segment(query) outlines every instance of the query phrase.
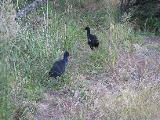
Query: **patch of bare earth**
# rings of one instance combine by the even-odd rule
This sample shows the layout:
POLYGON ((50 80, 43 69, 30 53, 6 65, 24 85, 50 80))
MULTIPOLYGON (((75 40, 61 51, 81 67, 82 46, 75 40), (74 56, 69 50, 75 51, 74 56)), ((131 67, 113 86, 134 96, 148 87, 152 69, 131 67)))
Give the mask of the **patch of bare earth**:
MULTIPOLYGON (((79 69, 75 69, 75 73, 76 74, 72 73, 73 77, 72 76, 73 81, 72 86, 77 86, 72 89, 68 88, 64 88, 64 89, 58 92, 48 92, 44 93, 44 99, 36 104, 35 105, 39 114, 36 116, 36 120, 51 120, 76 119, 95 120, 99 120, 112 119, 117 120, 123 117, 119 115, 119 111, 123 108, 122 104, 118 102, 114 103, 113 101, 119 97, 124 95, 124 90, 126 91, 132 89, 134 94, 134 90, 139 89, 139 84, 143 83, 144 84, 154 84, 159 86, 160 80, 160 52, 155 48, 159 47, 160 40, 159 36, 155 38, 146 38, 143 45, 133 44, 134 52, 130 53, 124 53, 119 56, 115 69, 112 75, 110 75, 107 73, 97 74, 90 76, 83 75, 81 74, 77 75, 79 69), (129 85, 131 87, 126 90, 129 85), (111 112, 111 116, 109 116, 109 112, 111 112), (120 105, 117 108, 116 105, 120 105), (112 109, 116 108, 116 110, 112 109), (108 117, 107 113, 108 111, 108 117)), ((79 53, 80 57, 84 57, 83 61, 85 61, 86 57, 82 55, 87 55, 89 51, 85 50, 88 52, 84 54, 79 53)), ((153 120, 157 120, 160 116, 153 115, 151 115, 153 120)), ((132 119, 132 115, 128 115, 127 119, 132 119)), ((141 116, 136 116, 135 119, 141 119, 141 116)), ((74 66, 79 66, 76 64, 80 64, 79 60, 74 66)), ((127 102, 124 100, 123 105, 127 102)), ((151 119, 150 117, 145 119, 151 119)), ((131 93, 132 91, 128 92, 131 93)))

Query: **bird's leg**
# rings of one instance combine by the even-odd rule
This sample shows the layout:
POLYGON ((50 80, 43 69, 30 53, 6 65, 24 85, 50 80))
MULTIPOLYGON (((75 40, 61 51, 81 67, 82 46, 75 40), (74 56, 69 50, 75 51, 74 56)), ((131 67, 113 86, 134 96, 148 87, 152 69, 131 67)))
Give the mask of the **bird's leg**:
POLYGON ((93 51, 93 47, 91 46, 90 47, 93 51))
POLYGON ((98 49, 98 46, 94 47, 97 49, 98 49))

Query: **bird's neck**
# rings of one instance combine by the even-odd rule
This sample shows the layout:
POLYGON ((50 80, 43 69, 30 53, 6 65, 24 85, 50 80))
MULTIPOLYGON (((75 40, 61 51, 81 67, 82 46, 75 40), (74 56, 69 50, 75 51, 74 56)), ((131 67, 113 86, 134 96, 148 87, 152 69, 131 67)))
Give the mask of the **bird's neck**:
POLYGON ((90 30, 87 30, 87 36, 91 35, 90 34, 90 30))
POLYGON ((68 59, 69 58, 65 57, 63 59, 64 62, 66 66, 68 62, 68 59))

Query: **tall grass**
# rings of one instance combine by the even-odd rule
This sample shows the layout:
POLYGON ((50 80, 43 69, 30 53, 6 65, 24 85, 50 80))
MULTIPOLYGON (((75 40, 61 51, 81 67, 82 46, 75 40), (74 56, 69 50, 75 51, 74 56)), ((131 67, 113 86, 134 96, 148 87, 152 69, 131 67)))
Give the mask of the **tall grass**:
MULTIPOLYGON (((145 86, 139 86, 142 87, 142 91, 130 91, 131 86, 121 91, 120 95, 116 96, 113 94, 105 94, 102 96, 94 89, 88 85, 88 79, 84 76, 89 76, 91 78, 106 73, 112 75, 116 65, 116 62, 121 52, 132 52, 134 43, 141 44, 141 36, 134 33, 128 22, 122 23, 117 23, 118 19, 117 6, 118 1, 109 1, 107 2, 102 0, 98 1, 83 0, 69 1, 62 0, 58 3, 60 7, 52 6, 52 2, 29 15, 25 20, 18 23, 14 20, 15 15, 15 11, 12 3, 9 1, 2 4, 0 8, 1 12, 0 33, 1 39, 1 43, 0 53, 2 57, 0 62, 1 72, 1 81, 0 87, 1 91, 0 106, 1 119, 7 119, 18 118, 25 119, 27 111, 32 112, 33 107, 30 110, 30 106, 36 106, 36 103, 39 102, 44 98, 43 93, 50 90, 53 91, 59 91, 65 86, 67 86, 74 91, 79 91, 81 96, 80 101, 85 100, 86 103, 78 115, 72 115, 65 119, 87 119, 87 114, 94 113, 93 108, 94 110, 98 109, 101 114, 101 117, 107 119, 129 119, 150 118, 157 115, 158 105, 156 108, 155 104, 158 98, 152 99, 156 92, 159 92, 159 86, 155 86, 154 91, 150 86, 147 90, 145 86), (48 73, 54 61, 61 57, 66 49, 69 51, 72 57, 69 63, 66 73, 62 77, 59 84, 54 84, 53 80, 48 77, 48 73), (94 51, 90 50, 87 44, 86 34, 84 30, 85 26, 91 26, 91 32, 97 35, 100 41, 100 46, 98 50, 94 51), (145 107, 144 102, 147 98, 148 95, 151 99, 148 102, 149 105, 145 107), (24 103, 35 103, 34 105, 31 104, 27 105, 24 103), (148 109, 142 113, 139 111, 148 109), (91 105, 95 102, 96 107, 91 105), (149 112, 153 113, 148 116, 149 112), (147 91, 151 91, 150 95, 147 91), (154 100, 153 104, 150 103, 154 100), (92 6, 88 6, 91 4, 92 2, 92 6), (38 19, 40 16, 40 22, 38 19)), ((99 82, 106 82, 100 79, 99 82)), ((105 80, 110 78, 104 78, 105 80)))

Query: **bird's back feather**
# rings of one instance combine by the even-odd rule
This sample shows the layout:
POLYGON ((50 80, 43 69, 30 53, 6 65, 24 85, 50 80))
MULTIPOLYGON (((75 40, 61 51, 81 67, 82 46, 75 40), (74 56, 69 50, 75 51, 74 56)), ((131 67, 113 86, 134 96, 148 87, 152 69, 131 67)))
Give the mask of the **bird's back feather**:
POLYGON ((99 43, 99 42, 96 36, 91 34, 88 36, 88 44, 93 47, 98 47, 99 43))
POLYGON ((53 66, 50 71, 49 74, 50 77, 54 77, 55 78, 62 75, 65 71, 65 61, 63 60, 58 60, 60 61, 56 61, 53 65, 53 66))

